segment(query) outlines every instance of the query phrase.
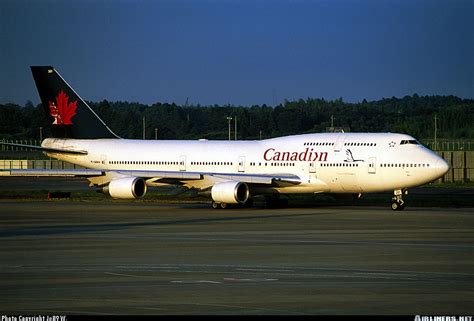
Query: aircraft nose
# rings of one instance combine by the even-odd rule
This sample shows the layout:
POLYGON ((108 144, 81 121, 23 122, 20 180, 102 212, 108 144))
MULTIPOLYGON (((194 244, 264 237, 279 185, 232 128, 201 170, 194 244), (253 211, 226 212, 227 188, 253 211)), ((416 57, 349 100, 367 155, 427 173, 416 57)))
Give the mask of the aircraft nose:
POLYGON ((449 169, 449 165, 448 164, 443 158, 439 157, 437 161, 435 163, 435 169, 438 176, 438 177, 442 177, 443 176, 447 173, 449 169))

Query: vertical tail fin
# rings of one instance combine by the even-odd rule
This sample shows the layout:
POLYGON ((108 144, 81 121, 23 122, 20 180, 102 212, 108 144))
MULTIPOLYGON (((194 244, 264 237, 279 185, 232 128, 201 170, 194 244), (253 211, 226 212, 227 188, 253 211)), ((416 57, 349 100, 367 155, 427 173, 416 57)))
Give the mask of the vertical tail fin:
POLYGON ((98 116, 69 85, 53 67, 49 66, 31 66, 33 76, 45 112, 48 118, 53 138, 97 139, 95 138, 118 138, 98 116))

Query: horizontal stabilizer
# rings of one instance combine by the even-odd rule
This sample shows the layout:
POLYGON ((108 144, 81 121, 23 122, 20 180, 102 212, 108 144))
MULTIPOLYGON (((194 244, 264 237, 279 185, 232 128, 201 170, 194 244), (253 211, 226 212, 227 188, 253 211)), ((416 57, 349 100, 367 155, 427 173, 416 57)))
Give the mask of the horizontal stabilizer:
POLYGON ((56 169, 12 169, 8 170, 0 170, 0 176, 47 176, 66 177, 70 176, 77 177, 85 177, 100 176, 104 175, 104 171, 100 170, 86 169, 72 169, 68 170, 56 169))
POLYGON ((87 155, 88 153, 87 151, 81 150, 77 150, 61 149, 45 147, 34 145, 17 144, 13 143, 0 142, 0 145, 10 146, 23 148, 36 150, 46 152, 52 153, 71 154, 87 155))

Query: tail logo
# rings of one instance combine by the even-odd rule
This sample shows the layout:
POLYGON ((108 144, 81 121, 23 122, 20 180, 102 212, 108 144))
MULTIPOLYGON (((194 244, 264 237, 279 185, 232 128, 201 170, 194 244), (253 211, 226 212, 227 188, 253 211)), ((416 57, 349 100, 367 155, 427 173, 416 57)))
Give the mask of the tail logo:
POLYGON ((73 102, 69 103, 69 98, 63 90, 61 90, 56 98, 56 102, 49 102, 50 114, 54 119, 52 125, 72 125, 72 117, 76 114, 77 104, 77 100, 73 102))

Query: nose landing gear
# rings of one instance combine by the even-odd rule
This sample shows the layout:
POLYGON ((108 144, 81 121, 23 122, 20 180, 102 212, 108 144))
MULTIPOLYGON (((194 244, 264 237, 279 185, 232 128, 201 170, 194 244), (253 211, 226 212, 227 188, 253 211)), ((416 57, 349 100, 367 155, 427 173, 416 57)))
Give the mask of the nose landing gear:
POLYGON ((407 194, 409 193, 405 190, 396 190, 394 191, 394 195, 392 198, 391 202, 391 206, 392 210, 396 211, 400 211, 404 209, 405 207, 405 203, 402 198, 403 194, 407 194))

